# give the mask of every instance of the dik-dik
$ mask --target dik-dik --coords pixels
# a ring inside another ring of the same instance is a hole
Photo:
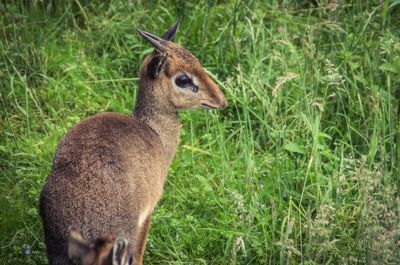
[[[68,256],[75,264],[82,265],[132,265],[133,260],[131,244],[125,240],[120,238],[116,239],[110,235],[95,239],[93,242],[88,243],[82,238],[81,234],[75,231],[71,231],[68,238]]]
[[[70,264],[67,253],[67,236],[70,229],[79,230],[86,241],[90,241],[108,234],[127,239],[132,244],[133,264],[141,264],[153,210],[161,196],[168,169],[178,147],[181,124],[179,117],[179,111],[197,108],[214,109],[224,109],[227,105],[227,101],[218,87],[206,73],[197,59],[189,51],[172,42],[179,24],[178,20],[161,38],[138,29],[138,33],[156,49],[145,58],[141,71],[136,106],[132,117],[114,113],[101,113],[83,120],[68,132],[59,144],[54,158],[52,171],[42,190],[40,200],[40,210],[43,221],[47,251],[50,264]]]

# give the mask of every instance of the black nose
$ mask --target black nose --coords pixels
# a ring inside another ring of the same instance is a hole
[[[225,109],[228,105],[228,103],[225,98],[224,98],[222,103],[220,105],[220,109]]]

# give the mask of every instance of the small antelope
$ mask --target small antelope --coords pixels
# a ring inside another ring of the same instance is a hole
[[[68,255],[67,235],[70,227],[74,227],[82,233],[82,237],[89,242],[108,234],[127,239],[132,244],[133,256],[133,264],[142,264],[143,256],[152,213],[161,196],[168,169],[178,147],[181,124],[179,117],[179,111],[197,108],[214,109],[224,109],[227,105],[227,101],[218,87],[206,73],[197,59],[187,50],[172,42],[180,22],[179,20],[160,38],[138,28],[138,33],[156,49],[145,58],[140,74],[139,88],[136,105],[133,116],[125,116],[115,113],[101,113],[83,120],[68,132],[59,144],[53,162],[52,173],[47,179],[40,196],[40,211],[43,222],[49,264],[71,264]]]
[[[131,246],[126,240],[120,239],[116,239],[110,236],[99,238],[90,243],[85,242],[80,234],[75,231],[71,231],[68,238],[68,256],[76,265],[131,265],[133,261]]]

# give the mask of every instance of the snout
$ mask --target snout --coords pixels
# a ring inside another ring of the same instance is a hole
[[[225,109],[228,105],[228,103],[224,95],[221,90],[220,90],[218,86],[215,85],[214,90],[215,88],[214,98],[218,109]]]
[[[219,93],[221,94],[217,97],[212,97],[209,99],[207,99],[201,100],[201,105],[203,108],[210,109],[224,109],[226,108],[228,104],[227,101],[222,93]]]
[[[225,109],[228,105],[228,103],[224,95],[218,86],[211,80],[209,80],[207,88],[208,95],[205,97],[209,99],[207,99],[202,102],[203,107],[214,109]]]
[[[228,103],[223,94],[221,92],[222,96],[221,102],[220,106],[220,109],[225,109],[228,105]]]

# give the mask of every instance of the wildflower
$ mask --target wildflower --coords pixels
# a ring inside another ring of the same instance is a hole
[[[23,248],[23,251],[24,255],[28,255],[31,254],[32,250],[31,252],[31,247],[27,245],[26,244]]]

